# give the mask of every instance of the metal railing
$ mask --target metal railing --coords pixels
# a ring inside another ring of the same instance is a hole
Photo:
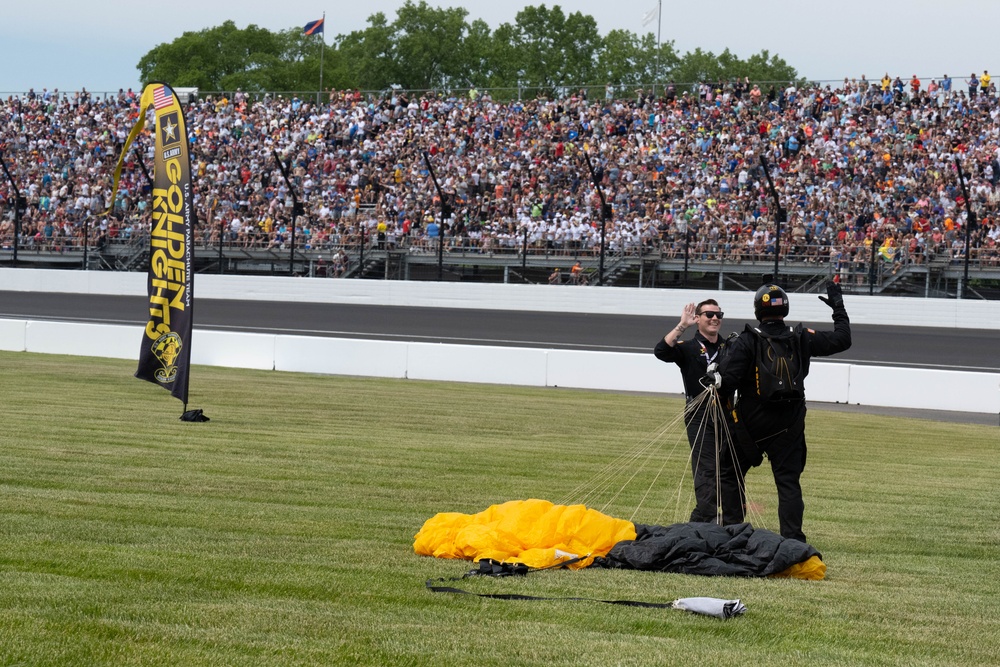
[[[505,238],[487,237],[446,236],[444,253],[451,255],[529,256],[550,258],[595,257],[600,251],[599,242],[590,239],[564,242],[542,239],[524,241],[523,236]],[[757,248],[744,244],[720,241],[716,245],[700,241],[689,246],[688,255],[692,261],[711,261],[732,263],[774,261],[773,247]],[[682,259],[685,251],[683,239],[664,239],[653,237],[638,241],[607,240],[606,253],[609,271],[614,259],[656,255],[665,260]],[[913,255],[908,249],[899,247],[886,254],[878,249],[877,258],[887,265],[960,264],[966,259],[964,246],[953,248],[940,244],[924,248]],[[148,249],[149,231],[138,230],[103,239],[90,237],[86,247],[92,252],[106,252],[130,258],[123,263],[130,264]],[[82,252],[84,245],[82,236],[40,236],[36,234],[21,234],[18,252],[39,256]],[[386,234],[384,239],[365,232],[366,245],[376,250],[402,250],[416,255],[437,253],[437,237]],[[236,239],[227,234],[222,240],[222,249],[230,251],[289,253],[290,239],[275,240],[262,235]],[[830,259],[831,244],[808,244],[799,251],[790,249],[784,239],[781,250],[781,262],[791,264],[799,263],[818,264],[843,263],[843,258]],[[331,235],[322,240],[296,238],[297,251],[308,255],[358,246],[361,234],[353,233]],[[1000,269],[1000,248],[972,247],[969,261],[978,269]],[[204,236],[199,234],[195,236],[196,248],[219,250],[219,235]],[[0,238],[0,251],[10,251],[13,246],[12,233]],[[870,246],[854,256],[867,264]]]
[[[514,237],[503,239],[446,236],[440,254],[437,238],[366,234],[353,233],[297,242],[294,257],[288,240],[277,243],[270,239],[234,239],[227,235],[195,238],[196,269],[203,272],[238,273],[277,273],[330,277],[407,278],[408,267],[461,266],[492,267],[499,271],[516,270],[525,280],[531,271],[539,283],[556,267],[568,269],[578,260],[583,268],[584,283],[593,284],[643,284],[643,271],[650,270],[677,275],[679,284],[687,284],[691,276],[772,273],[774,262],[773,250],[748,248],[742,244],[697,242],[685,249],[682,240],[655,237],[634,241],[608,240],[603,275],[599,275],[600,246],[589,240],[563,243]],[[830,252],[830,245],[817,244],[802,246],[783,246],[778,268],[781,275],[801,277],[805,282],[836,278],[849,291],[876,293],[907,288],[911,292],[954,292],[952,282],[961,277],[965,259],[964,250],[935,245],[912,255],[905,247],[886,252],[862,246],[855,254]],[[85,248],[82,237],[42,237],[22,235],[19,250],[19,266],[54,266],[110,270],[141,270],[148,253],[148,232],[141,230],[111,238],[90,239]],[[972,248],[969,265],[973,279],[1000,282],[1000,253],[994,248]],[[13,255],[11,234],[0,240],[0,264],[10,265]],[[388,261],[404,265],[388,267]]]

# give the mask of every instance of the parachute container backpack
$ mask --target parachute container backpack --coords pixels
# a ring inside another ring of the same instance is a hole
[[[801,362],[801,324],[794,329],[790,327],[780,335],[770,335],[757,328],[747,326],[753,332],[757,345],[755,374],[756,388],[759,399],[764,403],[794,402],[804,400],[804,368]]]

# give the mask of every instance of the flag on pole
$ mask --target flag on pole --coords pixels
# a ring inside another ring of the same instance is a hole
[[[642,22],[642,26],[645,27],[654,21],[658,18],[659,7],[655,7],[644,15]]]
[[[306,24],[303,29],[303,33],[306,35],[311,35],[320,33],[324,33],[324,26],[325,18],[323,18],[318,20],[312,21]]]

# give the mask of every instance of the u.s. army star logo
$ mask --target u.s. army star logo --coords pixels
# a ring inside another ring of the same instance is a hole
[[[159,126],[161,134],[161,144],[165,147],[174,144],[179,143],[179,120],[177,112],[172,112],[162,116],[159,120]]]

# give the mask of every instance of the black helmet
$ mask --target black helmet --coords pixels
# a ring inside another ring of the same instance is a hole
[[[765,284],[758,289],[754,297],[754,308],[755,316],[758,321],[763,321],[764,318],[778,318],[783,319],[789,314],[788,297],[785,291],[780,287],[774,284]]]

